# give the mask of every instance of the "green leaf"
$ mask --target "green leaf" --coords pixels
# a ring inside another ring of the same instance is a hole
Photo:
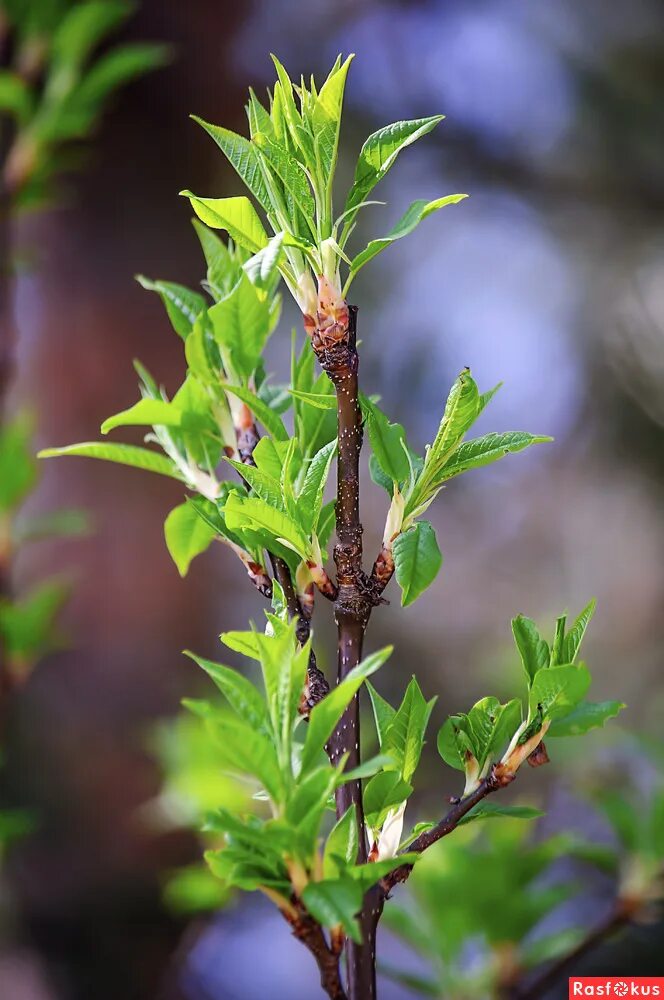
[[[167,548],[176,565],[181,576],[186,576],[190,564],[193,558],[205,551],[216,536],[216,532],[199,515],[195,506],[189,502],[185,502],[172,510],[165,520],[164,531]]]
[[[33,99],[30,89],[24,80],[17,74],[8,70],[0,70],[0,112],[5,112],[11,114],[19,124],[25,124],[31,116],[33,108]]]
[[[358,943],[361,943],[361,934],[356,917],[361,907],[363,894],[361,886],[348,878],[327,879],[317,882],[309,882],[302,893],[302,899],[310,914],[323,926],[332,928],[342,926],[347,936]]]
[[[326,410],[337,410],[337,405],[336,396],[333,394],[321,394],[299,391],[292,388],[288,390],[290,395],[316,408]]]
[[[303,559],[308,559],[309,542],[301,527],[283,512],[274,508],[259,498],[243,498],[233,493],[226,502],[224,510],[227,525],[231,531],[241,531],[245,528],[253,528],[264,531],[277,540],[282,540]]]
[[[254,729],[268,735],[270,731],[270,722],[265,702],[254,685],[237,671],[225,666],[200,657],[189,651],[184,651],[186,655],[196,662],[212,679],[231,707],[241,719]]]
[[[396,711],[378,692],[368,680],[366,684],[372,705],[379,743],[381,750],[385,743],[389,729],[396,715]]]
[[[201,223],[198,219],[194,218],[192,222],[206,260],[207,268],[207,282],[210,291],[217,300],[228,294],[237,283],[241,275],[241,263],[217,234]]]
[[[435,439],[425,458],[425,468],[430,465],[442,467],[452,452],[459,444],[463,436],[475,420],[479,410],[479,392],[469,369],[465,369],[457,378],[450,391],[446,404],[444,414]]]
[[[171,49],[165,45],[141,43],[127,43],[108,52],[97,59],[79,83],[73,95],[77,107],[89,108],[92,114],[97,114],[103,101],[116,90],[144,74],[167,64],[171,58]]]
[[[419,200],[412,203],[406,212],[387,235],[370,241],[366,248],[353,258],[348,279],[345,287],[346,291],[352,281],[362,267],[394,242],[408,235],[426,218],[433,213],[448,205],[456,204],[466,198],[467,194],[455,194],[429,201]]]
[[[56,618],[69,594],[69,588],[57,580],[49,580],[40,584],[19,600],[13,602],[6,599],[0,599],[0,643],[10,655],[31,661],[41,656],[59,644],[56,630]]]
[[[322,174],[327,180],[327,191],[331,190],[336,165],[339,133],[347,72],[354,55],[350,55],[342,64],[339,58],[320,90],[312,111],[312,123],[316,140],[316,147],[319,153]]]
[[[164,475],[183,482],[183,477],[171,459],[159,453],[142,448],[123,444],[103,442],[84,442],[77,444],[56,448],[44,449],[38,453],[37,458],[45,458],[71,456],[90,457],[138,468]]]
[[[99,42],[114,28],[120,25],[126,18],[131,10],[123,0],[87,0],[87,2],[77,3],[63,13],[51,41],[51,58],[56,64],[65,65],[70,73],[79,69]]]
[[[224,390],[240,399],[246,404],[257,419],[276,441],[289,441],[289,435],[278,413],[270,407],[250,390],[244,387],[223,383]],[[257,448],[261,445],[260,441]]]
[[[273,738],[265,735],[238,717],[214,716],[206,722],[214,736],[221,763],[236,772],[253,776],[260,782],[267,793],[274,802],[280,802],[283,797],[283,779]]]
[[[236,374],[248,379],[258,367],[261,354],[272,328],[272,318],[269,300],[251,282],[244,271],[241,278],[230,293],[209,309],[208,314],[212,323],[214,335],[222,350],[226,349],[230,354],[231,362]]]
[[[470,756],[475,757],[474,747],[466,731],[467,725],[467,716],[463,714],[449,716],[439,731],[437,739],[437,748],[440,756],[448,765],[458,770],[465,771],[467,762]]]
[[[310,229],[315,216],[316,208],[305,171],[298,161],[288,150],[268,136],[258,133],[253,140],[256,145],[259,156],[263,158],[282,183],[287,195],[288,221],[292,224],[294,234],[307,237],[313,235]],[[303,232],[303,227],[297,224],[297,212],[302,213],[304,224],[308,223]]]
[[[373,828],[377,828],[381,826],[388,811],[404,802],[413,792],[412,786],[401,775],[399,771],[390,770],[376,774],[366,785],[363,796],[363,804],[365,816],[368,824]]]
[[[158,293],[164,305],[175,332],[183,339],[187,338],[197,317],[206,307],[206,302],[202,295],[176,283],[158,280],[153,281],[141,275],[137,275],[137,280],[144,289]]]
[[[561,930],[537,937],[534,941],[527,943],[521,950],[521,962],[524,968],[529,969],[573,953],[575,949],[585,937],[587,932],[582,928],[566,928]]]
[[[553,441],[551,437],[543,435],[535,435],[525,432],[506,432],[504,433],[490,433],[482,437],[470,440],[459,445],[446,463],[441,467],[440,472],[439,483],[444,482],[471,469],[486,466],[510,454],[518,452],[535,444]]]
[[[297,506],[303,516],[303,526],[307,532],[315,530],[322,510],[324,492],[328,477],[331,463],[336,452],[337,444],[336,440],[324,446],[313,458],[309,464],[302,489],[297,498]]]
[[[101,424],[101,433],[106,434],[117,427],[128,426],[157,426],[180,427],[183,419],[183,411],[171,402],[159,399],[144,398],[131,407],[108,418]]]
[[[243,267],[253,284],[264,291],[271,292],[278,277],[278,267],[283,255],[284,232],[280,232],[271,238],[266,247],[246,261]]]
[[[394,482],[401,483],[409,477],[410,467],[405,448],[405,430],[400,424],[390,422],[387,417],[376,404],[372,402],[366,397],[361,397],[362,408],[368,418],[367,423],[372,450],[384,474]]]
[[[247,197],[217,198],[201,198],[188,191],[182,191],[182,195],[189,198],[194,211],[201,221],[212,228],[225,230],[236,243],[253,253],[257,252],[267,245],[268,237],[252,204]]]
[[[525,671],[529,686],[531,686],[538,671],[548,666],[550,656],[548,644],[542,639],[535,623],[529,618],[519,614],[512,622],[512,630],[515,642]]]
[[[358,832],[355,806],[351,805],[332,829],[326,841],[323,856],[323,872],[326,879],[335,878],[342,872],[337,859],[342,860],[347,865],[351,865],[356,861],[358,850]]]
[[[477,805],[459,821],[459,825],[463,825],[479,819],[502,817],[525,820],[539,818],[545,815],[543,811],[537,808],[528,806],[508,805],[500,805],[489,802],[484,802]]]
[[[543,717],[553,719],[565,716],[584,696],[590,684],[590,673],[584,666],[565,665],[541,669],[536,673],[532,684],[529,701],[532,716],[540,705]]]
[[[349,673],[344,680],[329,692],[311,711],[302,753],[302,773],[308,770],[316,760],[346,708],[359,689],[363,681],[381,667],[391,654],[393,647],[388,646],[365,658],[354,668]]]
[[[204,128],[217,144],[236,171],[246,186],[264,210],[268,213],[272,211],[272,203],[264,179],[258,152],[255,145],[244,137],[225,128],[213,125],[192,114],[192,119]]]
[[[596,606],[596,601],[593,599],[582,611],[566,635],[563,645],[562,654],[565,663],[574,663],[589,623],[593,616]]]
[[[414,675],[410,681],[401,704],[390,725],[384,742],[381,746],[382,750],[394,757],[403,778],[408,783],[412,777],[420,760],[426,728],[436,699],[426,702]]]
[[[618,701],[606,701],[601,703],[581,702],[568,714],[564,718],[554,721],[548,731],[547,737],[556,737],[581,735],[593,729],[603,727],[606,721],[616,717],[627,705]]]
[[[229,631],[221,634],[220,639],[228,648],[254,659],[260,661],[260,654],[256,640],[256,632],[252,631]]]
[[[361,150],[355,172],[354,182],[347,198],[345,206],[346,211],[359,205],[389,170],[402,150],[430,131],[442,120],[444,116],[436,116],[416,120],[396,122],[379,130],[368,137]]]
[[[402,607],[412,604],[423,591],[432,583],[441,567],[443,559],[438,546],[434,529],[428,521],[419,521],[405,532],[398,535],[393,544],[396,577],[402,592]]]
[[[279,481],[274,479],[268,474],[256,466],[252,466],[235,460],[227,459],[228,464],[235,468],[250,487],[253,493],[276,510],[286,513],[283,497]]]
[[[32,420],[24,413],[0,426],[0,511],[10,511],[17,507],[34,487],[37,479],[37,469],[32,455],[31,440],[33,428]]]

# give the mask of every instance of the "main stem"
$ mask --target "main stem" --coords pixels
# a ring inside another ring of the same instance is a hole
[[[336,523],[337,542],[334,552],[338,590],[334,605],[338,636],[337,682],[341,682],[361,660],[364,636],[372,606],[370,592],[362,567],[362,531],[359,502],[359,461],[362,444],[362,417],[359,401],[358,374],[359,360],[356,348],[357,308],[350,306],[348,337],[340,342],[317,349],[317,358],[335,386],[337,400],[338,434]],[[361,915],[362,944],[346,941],[346,956],[349,1000],[374,1000],[376,993],[375,966],[375,940],[376,922],[373,918],[373,892],[367,894]],[[359,696],[355,696],[339,721],[328,746],[332,763],[347,754],[347,768],[354,768],[360,764],[360,725]],[[358,863],[367,861],[361,782],[357,780],[345,784],[336,792],[336,810],[339,817],[352,807],[356,810],[359,839]]]

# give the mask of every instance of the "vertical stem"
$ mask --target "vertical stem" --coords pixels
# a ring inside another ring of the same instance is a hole
[[[359,360],[356,348],[357,308],[349,306],[348,338],[332,344],[314,344],[319,361],[335,386],[337,400],[338,438],[336,522],[337,543],[334,552],[337,575],[338,593],[335,602],[335,619],[338,631],[338,684],[360,662],[364,637],[372,605],[362,566],[362,529],[359,504],[359,461],[362,444],[362,418],[359,400],[358,375]],[[374,1000],[376,993],[375,970],[375,940],[376,922],[373,915],[372,893],[368,893],[361,914],[362,944],[347,941],[346,952],[349,1000]],[[328,748],[333,762],[348,753],[347,766],[352,769],[360,763],[360,727],[359,696],[355,696],[345,712],[331,738]],[[362,802],[361,781],[344,784],[336,793],[336,807],[338,817],[355,805],[359,838],[358,862],[363,863],[368,859]]]

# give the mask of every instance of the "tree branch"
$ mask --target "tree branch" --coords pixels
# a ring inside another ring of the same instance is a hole
[[[321,366],[336,388],[338,431],[336,522],[337,543],[334,550],[338,589],[334,605],[338,636],[337,683],[341,682],[361,660],[364,635],[375,600],[362,566],[362,530],[359,501],[359,463],[363,434],[358,382],[359,357],[356,348],[357,308],[348,306],[346,319],[344,303],[335,314],[336,323],[330,324],[328,316],[320,312],[312,336],[312,345]],[[375,996],[375,936],[377,919],[375,893],[371,890],[365,897],[360,917],[363,943],[346,942],[349,1000],[372,1000]],[[327,746],[333,764],[347,753],[349,769],[360,764],[360,734],[359,695],[356,695],[342,716]],[[336,810],[339,817],[353,805],[356,810],[359,840],[358,862],[363,863],[368,859],[362,802],[361,781],[344,783],[336,792]]]
[[[618,899],[604,919],[595,926],[579,943],[573,950],[555,961],[523,985],[518,985],[505,992],[509,1000],[541,1000],[558,981],[574,968],[578,960],[582,958],[630,923],[634,915],[635,909],[629,902]]]
[[[342,984],[339,966],[342,940],[337,944],[333,934],[332,939],[332,944],[329,946],[321,927],[308,913],[300,902],[295,902],[295,913],[288,911],[282,910],[284,917],[292,927],[293,935],[306,946],[313,956],[319,968],[321,985],[326,994],[333,1000],[349,1000]]]

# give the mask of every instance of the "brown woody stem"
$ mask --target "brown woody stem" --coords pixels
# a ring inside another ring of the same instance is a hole
[[[350,306],[348,333],[343,339],[333,342],[314,336],[313,345],[322,368],[328,375],[336,390],[338,423],[336,526],[337,542],[334,551],[338,589],[334,605],[338,636],[338,658],[337,683],[341,682],[361,660],[364,635],[374,601],[362,567],[362,530],[359,505],[359,461],[363,435],[358,383],[359,360],[356,348],[357,308]],[[361,945],[349,940],[346,946],[349,1000],[374,1000],[376,993],[375,970],[375,941],[376,921],[373,916],[375,892],[371,891],[366,895],[360,918],[363,940]],[[341,718],[328,744],[328,750],[333,764],[346,753],[348,768],[356,767],[360,761],[360,735],[359,696],[355,696]],[[360,780],[344,784],[336,793],[336,814],[341,817],[352,805],[356,809],[359,839],[358,862],[366,862],[367,852]]]
[[[304,943],[315,959],[319,969],[321,986],[331,1000],[349,1000],[342,983],[339,965],[340,951],[335,945],[334,933],[331,944],[328,943],[322,928],[306,911],[298,902],[295,916],[288,912],[282,911],[292,928],[293,934],[296,938]]]

